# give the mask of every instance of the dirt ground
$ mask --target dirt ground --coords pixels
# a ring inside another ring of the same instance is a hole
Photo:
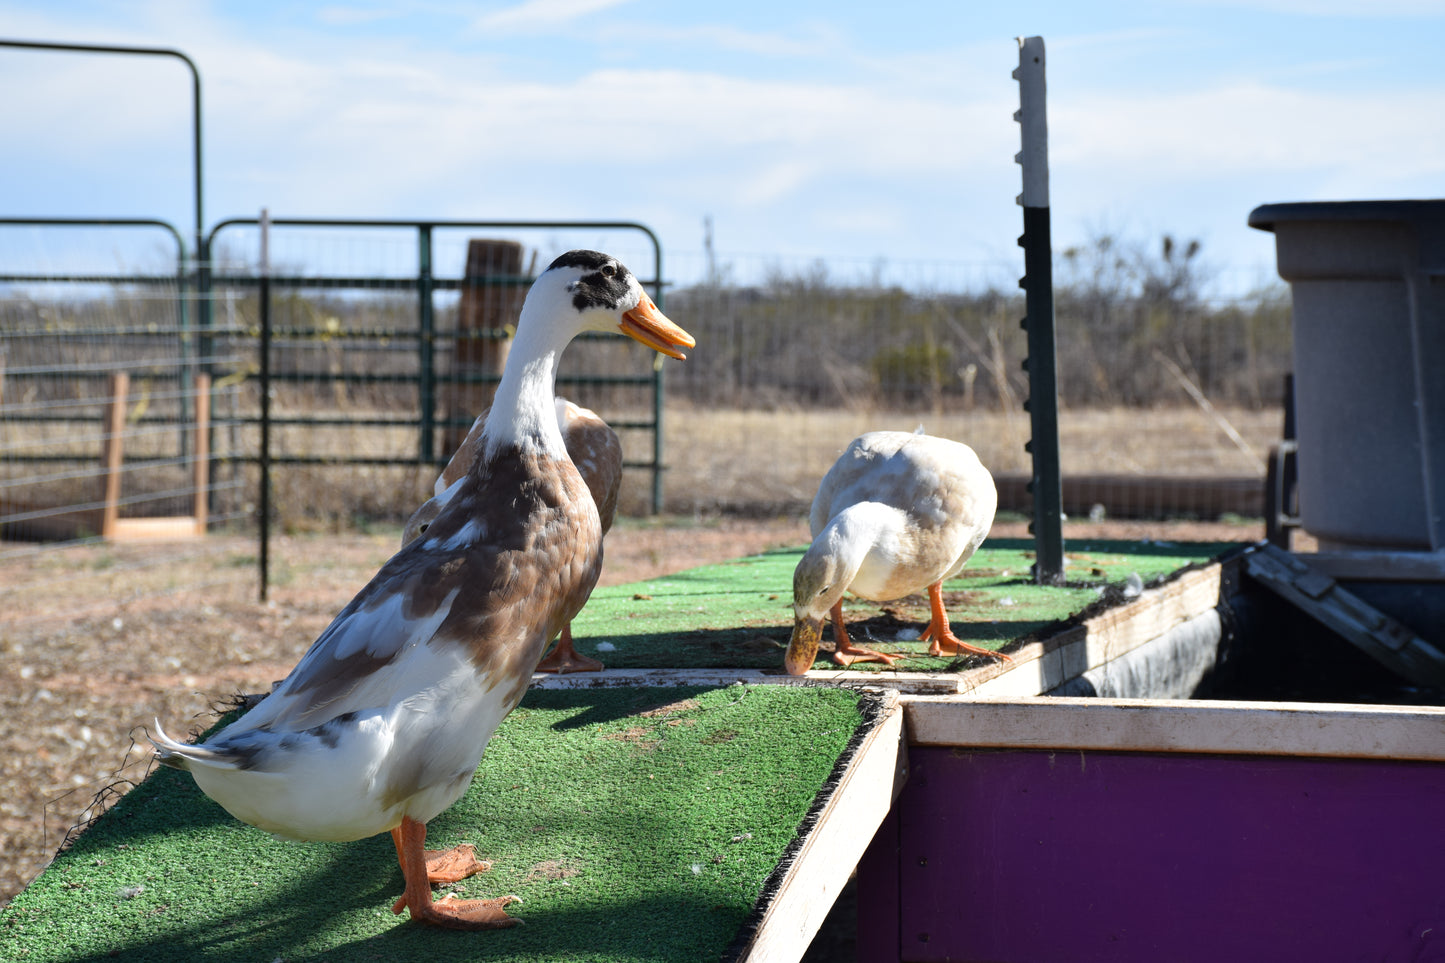
[[[143,729],[159,719],[174,736],[204,727],[218,704],[239,693],[261,692],[288,673],[301,653],[395,549],[396,531],[351,536],[282,538],[272,547],[272,582],[266,603],[257,599],[253,540],[214,536],[184,561],[186,578],[167,575],[163,546],[89,546],[46,555],[44,559],[0,566],[0,579],[9,600],[0,619],[0,906],[41,870],[72,828],[145,775],[151,761]],[[809,540],[805,518],[619,520],[606,541],[602,584],[623,584]],[[1259,539],[1263,526],[1253,523],[1069,523],[1065,538],[1150,538],[1174,541]],[[1025,537],[1025,523],[1000,521],[993,530],[994,537]]]

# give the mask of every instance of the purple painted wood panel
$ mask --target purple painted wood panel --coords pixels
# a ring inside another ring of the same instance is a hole
[[[861,963],[869,961],[894,961],[899,959],[900,933],[899,873],[900,869],[898,808],[896,803],[880,825],[857,867],[856,882],[856,958]]]
[[[911,748],[911,776],[895,806],[897,835],[882,832],[860,866],[860,960],[1112,961],[1445,960],[1445,765],[1369,760],[1092,752],[996,751]],[[865,877],[892,848],[898,862],[897,919],[878,913],[884,935],[872,934],[861,896],[886,899]]]

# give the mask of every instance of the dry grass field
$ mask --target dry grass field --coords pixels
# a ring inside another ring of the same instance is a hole
[[[1027,413],[990,410],[941,413],[840,409],[736,410],[670,405],[664,415],[664,514],[743,514],[760,517],[806,511],[818,481],[852,438],[871,429],[923,430],[970,444],[993,473],[1025,475],[1031,468],[1024,446],[1031,434]],[[1273,409],[1220,408],[1212,415],[1191,404],[1155,409],[1090,409],[1064,412],[1061,417],[1061,455],[1066,474],[1180,477],[1219,476],[1263,478],[1266,453],[1281,435],[1282,415]],[[283,525],[293,530],[336,530],[337,524],[318,525],[318,518],[337,518],[344,527],[357,515],[399,519],[429,493],[433,474],[416,470],[360,466],[331,468],[277,467],[275,477],[276,502]],[[315,454],[344,451],[373,456],[408,457],[415,449],[415,434],[398,429],[337,429],[322,438],[292,430],[285,452]],[[627,471],[619,511],[637,517],[651,509],[651,473],[641,468]],[[651,460],[651,433],[622,431],[625,456],[634,463]],[[615,420],[638,417],[641,413],[601,411]],[[1244,445],[1237,444],[1220,424],[1228,424]]]
[[[739,513],[763,517],[783,512],[806,512],[815,484],[851,439],[871,429],[923,430],[970,444],[995,475],[1026,475],[1031,468],[1025,446],[1032,433],[1027,413],[1019,409],[978,408],[940,412],[857,408],[728,409],[673,402],[664,410],[664,514]],[[283,530],[342,532],[369,521],[399,521],[430,494],[433,470],[377,465],[286,465],[285,457],[412,459],[420,446],[415,428],[332,424],[345,419],[396,418],[397,412],[363,404],[350,408],[309,407],[303,412],[320,426],[286,424],[272,431],[274,510]],[[1157,477],[1225,476],[1262,478],[1268,449],[1281,436],[1282,416],[1277,409],[1222,406],[1206,410],[1185,399],[1173,406],[1069,409],[1060,413],[1061,457],[1066,475]],[[0,425],[0,451],[75,455],[76,463],[37,466],[14,458],[0,459],[0,513],[97,502],[100,491],[101,425],[92,430],[73,427],[57,436],[53,425],[19,422]],[[140,502],[130,514],[176,514],[185,511],[190,468],[175,449],[180,433],[175,426],[130,425],[126,430],[123,497]],[[241,521],[254,516],[258,475],[250,462],[261,441],[256,427],[227,424],[213,432],[212,513]],[[643,516],[652,510],[651,471],[629,469],[619,504],[622,514]],[[652,432],[625,429],[620,432],[627,461],[640,464],[652,461]],[[617,423],[650,421],[650,411],[615,410],[583,396],[576,399]],[[48,476],[44,485],[27,488],[23,479],[39,472]]]
[[[818,481],[852,438],[866,431],[882,429],[913,431],[921,425],[926,432],[961,441],[973,447],[994,474],[1027,474],[1031,467],[1024,446],[1031,434],[1027,413],[990,411],[938,414],[881,411],[803,410],[779,412],[706,410],[672,407],[666,417],[667,511],[674,513],[737,511],[766,514],[781,507],[805,513]],[[1115,408],[1066,411],[1061,416],[1061,455],[1065,474],[1191,477],[1201,475],[1263,477],[1265,456],[1281,435],[1282,417],[1277,410],[1231,409],[1217,412],[1245,442],[1248,453],[1237,446],[1214,418],[1192,405],[1144,410]],[[631,496],[638,497],[640,485],[632,485]]]

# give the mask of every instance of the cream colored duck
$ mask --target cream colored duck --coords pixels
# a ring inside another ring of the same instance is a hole
[[[856,437],[823,478],[810,510],[811,545],[794,572],[794,626],[785,660],[786,671],[797,676],[809,670],[816,656],[824,614],[831,614],[835,644],[834,661],[845,666],[857,661],[881,661],[891,665],[896,657],[852,644],[844,625],[841,600],[847,592],[872,601],[889,601],[926,589],[930,600],[931,620],[922,637],[931,641],[930,655],[970,653],[1008,657],[961,641],[952,633],[941,595],[941,582],[958,574],[987,535],[996,511],[997,495],[993,479],[969,446],[924,434],[882,430]]]
[[[395,554],[317,639],[290,675],[256,707],[203,744],[182,744],[158,729],[153,741],[160,762],[190,771],[201,789],[239,819],[279,836],[303,840],[352,840],[390,831],[405,878],[405,892],[392,908],[422,922],[462,929],[497,928],[517,923],[503,909],[510,899],[432,901],[429,883],[456,880],[487,867],[465,846],[441,854],[424,851],[426,823],[463,795],[495,728],[522,698],[543,648],[584,604],[601,568],[601,528],[596,507],[566,450],[555,416],[554,386],[558,357],[581,331],[619,331],[675,359],[694,341],[660,312],[622,263],[598,252],[572,251],[556,259],[529,290],[501,382],[479,438],[477,457],[425,534]]]
[[[614,520],[622,475],[623,457],[620,440],[614,430],[593,411],[558,396],[556,400],[557,420],[568,455],[578,470],[597,507],[604,539]],[[403,529],[402,546],[423,534],[450,499],[458,484],[478,455],[482,430],[487,415],[485,411],[476,421],[435,482],[433,496],[412,514]],[[536,667],[536,671],[556,673],[598,671],[604,668],[604,663],[576,652],[569,623],[562,628],[556,647]]]

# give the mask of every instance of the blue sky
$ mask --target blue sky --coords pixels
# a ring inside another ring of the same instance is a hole
[[[1153,244],[1161,233],[1199,240],[1220,285],[1239,290],[1272,276],[1272,241],[1244,224],[1253,206],[1284,200],[1445,197],[1445,0],[1197,0],[1173,3],[802,2],[607,0],[273,2],[0,0],[0,38],[175,47],[199,64],[203,87],[206,225],[268,208],[274,216],[641,220],[660,234],[675,275],[698,269],[706,217],[722,259],[954,265],[966,277],[1010,284],[1021,268],[1018,210],[1016,36],[1043,35],[1048,49],[1052,216],[1058,250],[1105,232]],[[190,75],[171,60],[0,50],[0,215],[158,217],[191,226]]]

